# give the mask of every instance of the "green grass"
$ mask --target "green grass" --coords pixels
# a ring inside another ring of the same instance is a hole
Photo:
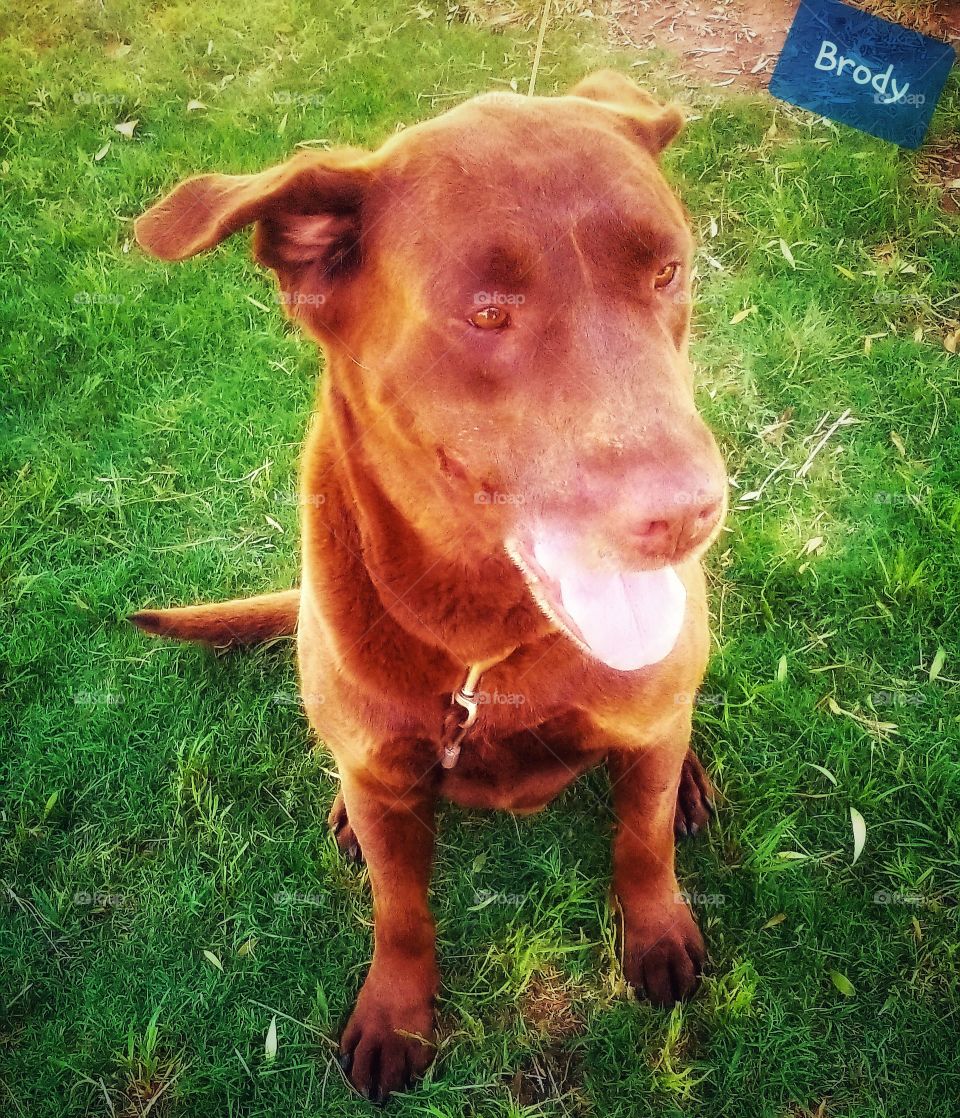
[[[429,5],[398,3],[120,4],[23,5],[0,16],[2,322],[2,800],[0,817],[0,1111],[17,1117],[145,1114],[178,1116],[360,1115],[369,1109],[346,1090],[330,1052],[370,955],[370,911],[364,875],[341,864],[324,826],[335,783],[297,705],[289,644],[236,657],[147,642],[122,622],[131,607],[289,587],[297,577],[295,466],[316,380],[316,351],[268,312],[270,281],[250,264],[242,237],[202,260],[165,268],[130,246],[130,222],[165,186],[199,169],[259,169],[310,138],[370,144],[472,92],[529,78],[536,25],[520,21],[498,32]],[[602,781],[596,773],[531,821],[445,811],[434,892],[445,981],[441,1057],[421,1091],[391,1104],[398,1115],[835,1116],[943,1116],[957,1097],[960,677],[960,360],[941,344],[960,318],[960,225],[915,176],[914,155],[756,97],[715,102],[706,96],[668,162],[702,238],[695,346],[703,407],[721,440],[740,496],[764,488],[735,511],[711,564],[717,646],[698,710],[695,738],[724,796],[718,825],[680,856],[686,887],[717,902],[699,905],[714,960],[704,995],[684,1010],[663,1015],[626,998],[614,964],[605,886],[609,828]],[[546,93],[610,58],[597,32],[574,20],[549,32],[537,88]],[[940,141],[960,136],[960,84],[954,76],[933,126]],[[867,848],[854,866],[850,807],[866,818]],[[839,427],[799,477],[819,438],[847,408],[857,423]],[[278,1055],[265,1058],[265,1034],[277,1016]],[[138,119],[130,142],[112,127]]]

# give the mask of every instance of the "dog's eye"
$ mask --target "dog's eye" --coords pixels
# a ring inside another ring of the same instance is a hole
[[[674,261],[663,266],[656,274],[654,278],[654,289],[661,290],[667,287],[673,282],[678,270],[678,264]]]
[[[469,322],[475,327],[486,330],[500,329],[508,325],[510,321],[508,313],[502,308],[495,306],[488,306],[470,315]]]

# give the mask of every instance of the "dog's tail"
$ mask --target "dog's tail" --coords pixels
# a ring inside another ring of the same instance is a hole
[[[287,591],[218,603],[160,610],[143,610],[129,616],[128,620],[149,634],[182,640],[208,643],[220,647],[254,644],[295,633],[299,609],[300,590]]]

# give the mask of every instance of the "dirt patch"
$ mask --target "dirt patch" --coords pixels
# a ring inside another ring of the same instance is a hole
[[[917,167],[917,174],[921,181],[939,188],[942,192],[940,202],[941,207],[946,213],[956,214],[960,213],[960,133],[954,133],[924,147],[919,156]]]
[[[565,984],[557,972],[548,971],[534,975],[519,1001],[519,1012],[527,1026],[550,1038],[565,1038],[576,1034],[582,1030],[583,1021],[575,1005],[570,987]]]
[[[640,0],[615,0],[611,12],[615,38],[620,46],[633,46],[640,50],[661,49],[676,55],[681,72],[701,85],[758,88],[766,86],[798,4],[797,0]]]
[[[159,1076],[132,1081],[127,1086],[122,1103],[122,1109],[113,1112],[120,1118],[141,1118],[148,1113],[155,1118],[168,1118],[173,1109],[173,1103],[167,1092],[175,1076],[171,1079]]]
[[[522,1107],[535,1106],[549,1099],[564,1098],[568,1113],[578,1114],[583,1112],[587,1102],[582,1089],[581,1055],[575,1046],[575,1038],[584,1030],[584,1021],[578,1009],[576,991],[558,970],[548,969],[534,975],[518,1001],[517,1008],[528,1030],[540,1035],[543,1045],[542,1049],[525,1060],[508,1080],[508,1087],[513,1098]]]
[[[956,44],[960,42],[960,0],[922,0],[918,3],[913,0],[844,0],[854,6],[940,39]]]
[[[532,1107],[549,1100],[564,1099],[568,1113],[580,1114],[586,1112],[588,1101],[582,1090],[582,1062],[579,1053],[569,1050],[557,1043],[527,1059],[509,1080],[508,1088],[513,1099],[522,1107]]]
[[[799,5],[799,0],[613,0],[610,11],[612,32],[616,45],[647,51],[657,47],[677,56],[681,74],[700,85],[753,89],[766,88],[788,30]],[[956,44],[960,41],[960,0],[933,0],[919,4],[896,0],[855,0],[852,5]]]

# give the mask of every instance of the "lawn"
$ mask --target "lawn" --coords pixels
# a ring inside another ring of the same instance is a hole
[[[282,159],[304,140],[372,144],[474,92],[529,82],[537,21],[471,22],[462,8],[409,1],[15,3],[0,15],[0,189],[2,726],[0,730],[0,1113],[17,1117],[154,1114],[155,1118],[367,1114],[333,1062],[335,1039],[369,960],[371,920],[365,873],[341,862],[324,822],[337,783],[299,708],[289,642],[238,656],[149,642],[123,622],[133,608],[287,588],[298,579],[295,467],[317,379],[316,349],[282,322],[269,277],[250,264],[245,237],[175,268],[146,258],[132,242],[131,220],[178,178],[200,170],[252,171]],[[599,773],[581,782],[545,813],[527,820],[444,811],[433,895],[444,976],[441,1055],[421,1089],[390,1104],[396,1115],[553,1115],[861,1118],[946,1115],[960,1096],[960,827],[960,355],[960,218],[942,208],[917,156],[756,95],[709,89],[684,93],[694,116],[667,160],[700,237],[694,347],[701,405],[722,443],[735,488],[728,530],[710,560],[716,651],[698,703],[694,739],[721,792],[719,820],[679,856],[712,950],[712,974],[695,1003],[665,1014],[628,998],[617,970],[605,893],[610,817]],[[598,64],[629,68],[639,56],[608,49],[600,20],[562,19],[548,27],[536,88],[551,94]],[[960,82],[953,73],[930,139],[960,145]],[[634,72],[668,95],[671,67],[647,56]],[[855,861],[853,811],[866,822],[865,846]]]

